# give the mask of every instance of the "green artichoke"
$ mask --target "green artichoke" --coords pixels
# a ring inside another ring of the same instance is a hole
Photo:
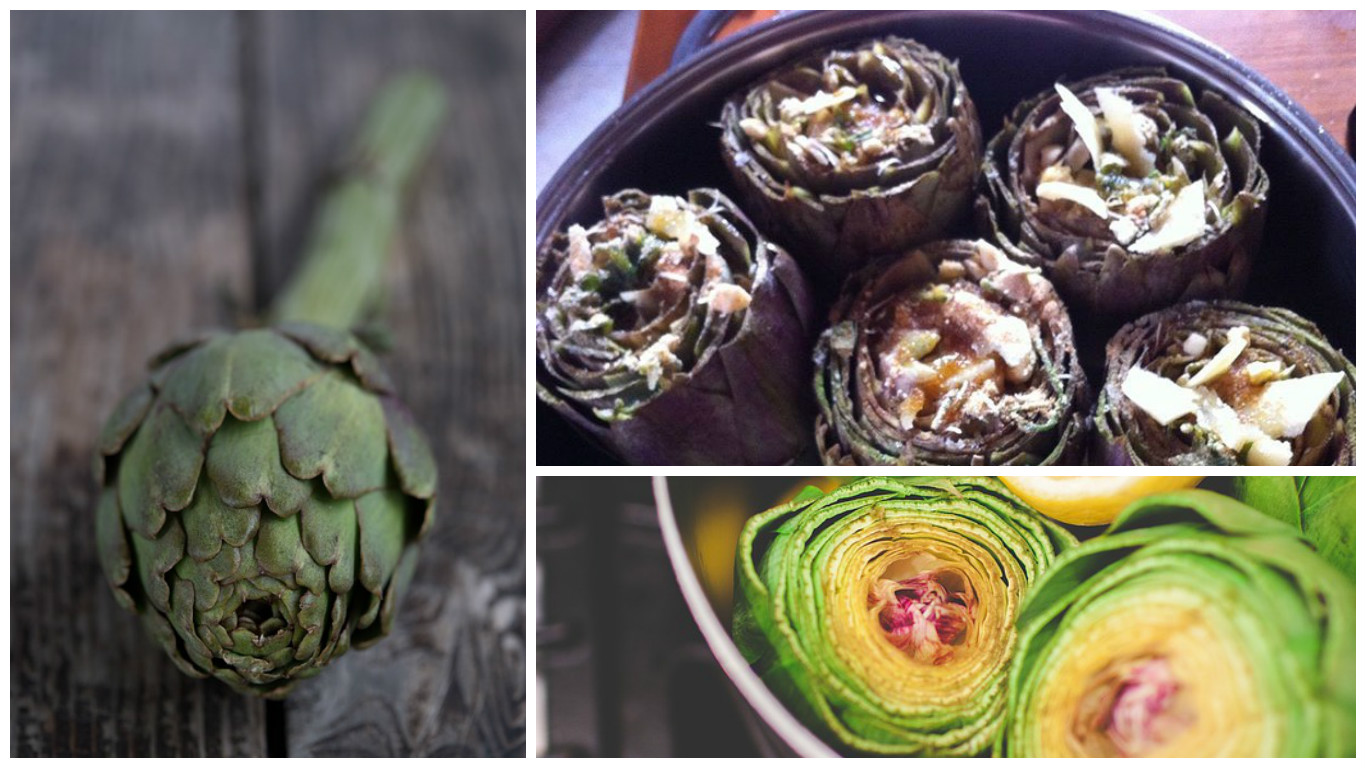
[[[353,645],[362,648],[388,633],[399,598],[416,565],[418,541],[432,518],[437,469],[426,441],[372,355],[350,333],[301,325],[212,336],[172,348],[154,361],[150,383],[137,388],[116,409],[99,438],[101,492],[96,526],[101,562],[121,605],[140,614],[180,670],[197,677],[212,675],[240,690],[277,698]]]
[[[1014,619],[1027,590],[1076,539],[1022,503],[994,478],[869,478],[823,494],[813,488],[790,502],[753,517],[744,527],[737,551],[737,588],[732,631],[737,646],[758,675],[791,710],[835,748],[850,754],[961,756],[981,754],[995,742],[1005,709],[1007,676],[1015,643]]]
[[[277,327],[208,335],[170,348],[152,361],[150,378],[119,403],[100,435],[96,468],[100,491],[95,523],[100,561],[120,605],[142,616],[151,633],[182,672],[198,677],[214,676],[240,691],[277,699],[352,646],[367,646],[389,632],[402,591],[415,570],[419,541],[431,520],[437,482],[435,461],[426,441],[372,352],[347,330],[367,316],[377,300],[384,258],[398,225],[401,192],[434,137],[444,110],[444,94],[433,80],[415,75],[398,79],[382,91],[360,134],[348,169],[324,201],[303,266],[273,308]]]
[[[774,71],[723,105],[720,146],[744,202],[764,231],[781,237],[811,273],[838,280],[865,263],[870,256],[894,252],[943,235],[967,213],[981,156],[981,132],[976,110],[954,62],[913,40],[890,37],[811,56]]]
[[[1086,381],[1076,356],[1071,322],[1061,301],[1038,270],[1017,265],[985,241],[950,240],[928,244],[899,257],[876,262],[851,277],[831,313],[831,327],[820,337],[815,353],[815,390],[820,412],[815,427],[822,460],[828,464],[1064,464],[1077,462],[1083,453],[1088,407]]]
[[[764,239],[729,199],[712,189],[691,191],[686,199],[628,190],[604,199],[605,219],[588,229],[575,224],[546,243],[538,256],[536,339],[539,361],[537,395],[576,427],[628,462],[646,464],[790,464],[810,447],[809,349],[817,321],[806,281],[788,254]]]
[[[1055,757],[1074,756],[1349,756],[1355,753],[1355,591],[1353,583],[1314,553],[1293,529],[1231,499],[1207,491],[1189,490],[1145,498],[1129,506],[1103,535],[1062,554],[1028,594],[1017,620],[1018,635],[1002,749],[1009,756]]]
[[[1074,312],[1126,319],[1187,299],[1237,297],[1243,292],[1261,238],[1268,188],[1267,176],[1258,159],[1260,126],[1249,114],[1213,92],[1203,92],[1197,102],[1188,86],[1159,69],[1132,69],[1113,72],[1049,90],[1015,107],[1003,130],[987,143],[983,190],[976,203],[978,223],[1016,261],[1042,267]]]
[[[1105,383],[1095,408],[1096,458],[1113,465],[1351,465],[1355,463],[1355,368],[1340,351],[1336,351],[1313,324],[1289,310],[1226,301],[1208,302],[1195,301],[1150,314],[1123,327],[1107,344]]]

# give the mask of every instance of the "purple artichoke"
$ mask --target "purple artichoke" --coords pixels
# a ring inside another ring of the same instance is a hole
[[[976,110],[954,62],[913,40],[891,37],[811,56],[776,70],[725,103],[721,118],[723,154],[748,210],[753,212],[764,231],[779,234],[811,273],[841,279],[875,255],[897,251],[942,236],[967,212],[981,155],[981,132]]]
[[[817,321],[805,278],[786,252],[764,239],[733,203],[715,190],[689,191],[687,199],[628,190],[604,199],[605,219],[587,229],[577,224],[558,234],[538,253],[536,341],[539,360],[537,395],[567,420],[627,462],[641,464],[791,464],[811,447],[810,345]]]
[[[816,351],[817,441],[826,464],[1075,464],[1083,451],[1088,386],[1076,357],[1071,321],[1052,287],[1035,269],[1017,265],[985,241],[950,240],[928,244],[903,256],[874,263],[850,278],[831,314],[831,327],[821,336]]]
[[[1116,71],[1068,85],[1061,84],[1017,106],[1003,128],[987,145],[983,190],[976,203],[978,226],[1017,262],[1041,267],[1073,310],[1125,320],[1185,299],[1237,297],[1243,292],[1263,228],[1269,180],[1257,157],[1261,128],[1250,115],[1213,92],[1204,92],[1197,101],[1188,86],[1157,68]]]

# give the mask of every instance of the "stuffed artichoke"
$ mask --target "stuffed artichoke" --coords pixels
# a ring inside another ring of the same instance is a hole
[[[1160,70],[1134,69],[1118,71],[1052,89],[1019,105],[987,147],[983,191],[976,204],[978,223],[1015,261],[1041,267],[1073,309],[1125,320],[1183,299],[1238,297],[1245,287],[1263,227],[1269,180],[1258,159],[1260,127],[1250,115],[1208,90],[1197,101],[1187,85]]]
[[[1026,590],[1074,540],[1064,529],[1032,511],[992,478],[914,479],[872,478],[855,482],[824,495],[812,488],[789,503],[753,517],[744,528],[737,552],[737,587],[733,624],[734,641],[762,679],[799,717],[837,749],[854,754],[965,756],[984,753],[996,739],[1004,713],[1007,677],[1015,641],[1014,620]]]
[[[1063,554],[1030,590],[1017,620],[1019,639],[1012,671],[1003,750],[1009,756],[1157,757],[1162,756],[1351,756],[1355,750],[1355,586],[1313,552],[1293,529],[1228,498],[1205,491],[1191,490],[1145,498],[1129,507],[1103,535]]]
[[[815,390],[820,411],[815,429],[822,460],[828,464],[1074,464],[1083,453],[1088,403],[1086,382],[1075,353],[1071,324],[1064,306],[1038,270],[1017,265],[985,241],[933,242],[903,256],[878,262],[851,277],[831,314],[831,327],[820,337],[815,354]]]
[[[1204,302],[1196,301],[1147,315],[1121,329],[1107,344],[1105,385],[1096,405],[1097,458],[1112,465],[1352,465],[1355,461],[1355,369],[1342,353],[1334,349],[1313,324],[1286,309],[1258,307],[1232,301]]]
[[[721,118],[721,145],[726,162],[745,203],[765,231],[781,237],[812,273],[839,280],[875,254],[889,253],[941,236],[967,212],[981,155],[981,133],[976,110],[954,62],[912,40],[892,37],[815,55],[779,69],[725,103]]]
[[[815,332],[815,316],[805,279],[788,254],[764,239],[731,202],[715,190],[694,190],[685,198],[629,190],[604,199],[606,218],[588,229],[575,224],[553,238],[538,255],[536,342],[539,360],[537,395],[572,423],[628,462],[648,464],[779,464],[792,462],[810,446],[809,344]]]

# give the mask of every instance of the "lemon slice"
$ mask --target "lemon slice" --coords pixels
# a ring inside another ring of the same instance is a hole
[[[1043,514],[1067,524],[1086,526],[1108,525],[1132,501],[1152,494],[1194,487],[1203,478],[1182,476],[1138,477],[1028,476],[1015,477],[1001,477],[1000,480],[1022,499]]]

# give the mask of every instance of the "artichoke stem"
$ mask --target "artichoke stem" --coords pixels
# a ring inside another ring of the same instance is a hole
[[[345,164],[343,172],[326,194],[315,221],[302,262],[275,302],[269,317],[274,324],[301,322],[349,330],[362,323],[379,304],[383,291],[383,269],[400,220],[402,195],[435,141],[447,104],[442,85],[429,75],[410,73],[395,78],[383,88],[371,106]]]

